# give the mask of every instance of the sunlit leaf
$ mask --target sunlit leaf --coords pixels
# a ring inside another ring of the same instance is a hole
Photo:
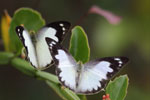
[[[127,93],[128,84],[128,80],[129,80],[127,75],[124,75],[120,76],[116,78],[112,81],[109,82],[106,88],[106,93],[110,95],[110,99],[113,100],[124,100]]]
[[[9,52],[0,52],[0,64],[4,64],[2,65],[7,64],[11,61],[10,60],[14,57],[14,54]]]
[[[70,52],[72,55],[76,60],[76,61],[80,61],[84,63],[88,61],[90,56],[90,50],[88,42],[88,39],[85,32],[84,31],[82,27],[78,26],[74,27],[72,30],[72,34],[70,42],[70,49],[69,47]]]
[[[45,25],[45,21],[44,20],[38,12],[32,9],[28,8],[21,8],[19,9],[14,13],[11,24],[10,25],[10,29],[9,31],[11,39],[10,38],[11,44],[11,50],[14,52],[21,52],[22,45],[20,40],[17,35],[15,30],[16,26],[18,26],[22,24],[23,24],[28,31],[32,31],[37,32],[41,27]]]
[[[9,51],[10,47],[9,46],[10,39],[9,34],[9,30],[10,26],[11,18],[5,9],[4,14],[2,17],[1,22],[1,33],[4,45],[5,51]]]

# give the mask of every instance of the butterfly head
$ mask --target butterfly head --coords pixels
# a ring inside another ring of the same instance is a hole
[[[77,64],[79,66],[82,68],[83,66],[83,62],[82,61],[78,61]]]

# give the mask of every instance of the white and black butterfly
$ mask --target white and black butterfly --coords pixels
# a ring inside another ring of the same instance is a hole
[[[27,30],[22,26],[17,26],[16,28],[16,32],[23,44],[26,50],[27,54],[27,58],[29,61],[35,68],[40,69],[45,69],[48,65],[49,67],[51,63],[52,65],[52,60],[51,53],[49,51],[48,46],[45,40],[45,37],[48,37],[54,40],[59,43],[62,41],[65,35],[68,31],[70,27],[71,26],[69,22],[63,21],[57,21],[59,22],[54,22],[47,25],[42,28],[31,38],[31,36]]]
[[[87,95],[96,93],[102,90],[104,90],[103,89],[107,83],[107,81],[115,75],[122,67],[124,65],[128,62],[128,58],[124,57],[109,57],[97,59],[84,64],[78,63],[76,63],[76,62],[69,52],[65,49],[58,43],[51,39],[47,38],[46,39],[46,40],[49,46],[49,48],[55,63],[57,67],[56,69],[56,73],[62,85],[70,89],[76,93],[81,94],[85,94]]]

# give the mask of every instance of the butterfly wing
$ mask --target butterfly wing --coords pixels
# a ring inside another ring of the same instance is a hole
[[[91,61],[85,64],[83,68],[79,79],[78,84],[76,91],[77,93],[86,94],[93,94],[98,92],[104,88],[106,84],[106,82],[116,74],[123,66],[125,64],[128,62],[128,58],[124,57],[105,57],[107,58],[102,58],[97,60]]]
[[[30,36],[27,30],[22,26],[17,26],[16,28],[16,32],[18,36],[22,42],[25,48],[27,53],[27,57],[31,64],[35,67],[39,66],[38,65],[36,57],[35,48],[33,44]]]
[[[49,51],[48,46],[45,40],[45,37],[51,38],[51,39],[55,40],[55,41],[60,43],[63,39],[65,35],[68,31],[70,27],[71,26],[69,22],[63,21],[57,21],[59,22],[54,22],[47,25],[40,30],[37,34],[36,41],[37,39],[35,46],[36,44],[36,49],[38,62],[39,66],[38,66],[40,69],[45,68],[45,67],[50,65],[52,63],[52,59],[51,54]]]
[[[79,66],[74,60],[72,56],[63,48],[56,42],[51,39],[47,38],[46,38],[49,48],[52,54],[53,59],[57,67],[56,70],[59,80],[64,86],[69,88],[75,92],[79,94],[93,94],[98,92],[104,88],[106,84],[106,82],[116,74],[123,66],[125,64],[128,62],[128,58],[124,57],[112,57],[102,58],[97,60],[91,61],[83,65],[83,66],[81,69],[81,71],[77,71],[79,70]]]
[[[77,66],[75,61],[69,53],[56,42],[49,38],[46,38],[46,40],[48,44],[50,50],[52,54],[52,56],[56,66],[57,66],[56,71],[57,77],[58,75],[59,80],[63,85],[64,86],[70,88],[71,90],[75,90],[76,86],[76,72],[77,74],[76,70]]]

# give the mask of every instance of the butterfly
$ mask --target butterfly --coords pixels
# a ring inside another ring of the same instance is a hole
[[[54,22],[47,25],[41,28],[35,35],[31,36],[27,30],[27,29],[24,28],[24,26],[17,26],[16,28],[16,32],[18,36],[22,42],[23,46],[24,46],[27,53],[27,58],[31,64],[33,66],[38,69],[44,69],[51,65],[53,63],[51,53],[49,51],[48,46],[45,40],[45,37],[48,37],[54,40],[59,43],[63,40],[65,35],[68,31],[71,25],[69,22],[63,21],[57,21],[59,22]]]
[[[96,93],[102,90],[103,90],[107,83],[107,81],[111,79],[128,61],[128,58],[124,57],[107,57],[94,60],[88,62],[84,64],[80,63],[77,63],[75,60],[67,50],[63,48],[60,44],[49,38],[46,38],[47,43],[49,47],[49,49],[51,53],[56,66],[56,73],[61,84],[66,87],[78,94],[83,94],[88,95]]]

